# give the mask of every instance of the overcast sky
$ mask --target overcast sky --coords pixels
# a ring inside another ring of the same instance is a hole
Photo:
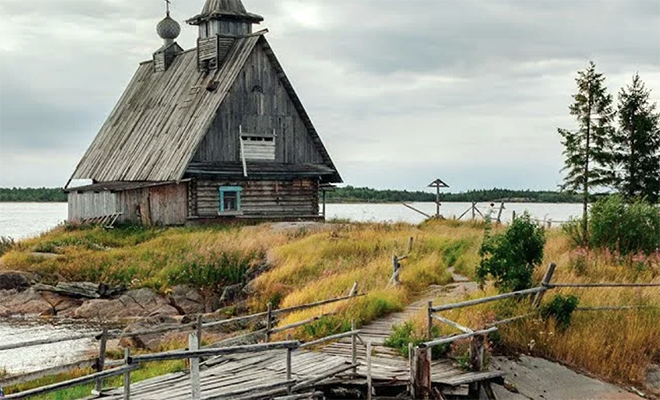
[[[454,191],[496,187],[553,189],[561,182],[562,149],[556,129],[575,127],[567,109],[574,91],[576,72],[594,60],[614,95],[638,70],[656,101],[660,100],[660,0],[243,0],[248,10],[265,16],[268,37],[347,184],[383,188],[422,189],[438,176],[450,184]],[[63,186],[125,88],[140,62],[148,59],[161,44],[154,27],[164,14],[164,0],[0,0],[0,186]],[[185,49],[194,46],[197,30],[182,21],[200,12],[204,0],[172,0],[172,16],[184,25],[179,42]]]

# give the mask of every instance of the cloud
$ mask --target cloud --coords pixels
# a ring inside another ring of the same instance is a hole
[[[656,0],[610,0],[606,1],[506,0],[243,0],[249,10],[263,15],[270,30],[268,37],[348,184],[418,189],[439,176],[458,190],[494,186],[554,188],[561,180],[562,151],[555,128],[575,126],[567,111],[573,90],[575,73],[593,59],[606,75],[613,95],[638,70],[658,101],[660,94],[660,3]],[[160,45],[154,27],[164,14],[161,0],[3,0],[0,4],[0,150],[0,185],[62,185],[110,112],[138,65]],[[172,13],[180,22],[200,11],[203,1],[173,0]],[[179,42],[188,49],[195,44],[196,28],[185,26]]]

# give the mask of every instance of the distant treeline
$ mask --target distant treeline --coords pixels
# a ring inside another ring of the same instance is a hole
[[[67,196],[61,188],[0,188],[0,202],[67,202]]]
[[[443,202],[483,202],[501,200],[509,202],[567,203],[581,202],[579,196],[559,192],[545,191],[528,191],[497,189],[477,190],[462,193],[444,193],[440,196]],[[327,202],[344,203],[375,203],[398,202],[435,202],[435,194],[430,192],[398,190],[379,190],[368,188],[358,188],[351,186],[346,186],[327,193]],[[67,195],[59,188],[0,188],[0,202],[67,202]]]
[[[445,202],[483,202],[501,200],[509,202],[565,203],[580,203],[580,197],[571,194],[549,191],[542,191],[495,189],[488,190],[476,190],[463,193],[441,193],[441,200]],[[338,203],[358,203],[362,202],[371,203],[398,202],[434,202],[437,195],[433,193],[418,191],[394,190],[379,190],[368,188],[359,188],[346,186],[327,193],[327,201]]]

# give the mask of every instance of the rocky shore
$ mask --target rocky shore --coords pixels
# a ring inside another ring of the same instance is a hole
[[[72,283],[60,283],[55,286],[44,285],[38,282],[38,277],[23,272],[0,271],[0,318],[23,316],[83,320],[87,322],[104,323],[113,322],[118,323],[151,317],[177,317],[215,311],[223,305],[234,301],[244,290],[243,284],[226,287],[220,296],[205,296],[194,288],[186,285],[175,286],[164,295],[147,288],[131,290],[121,287],[112,287],[84,282]]]

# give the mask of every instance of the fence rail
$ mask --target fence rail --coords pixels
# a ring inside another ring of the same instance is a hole
[[[12,350],[42,345],[54,344],[77,340],[92,339],[98,340],[100,345],[99,354],[97,358],[25,374],[7,377],[0,381],[4,385],[29,382],[31,376],[44,377],[71,371],[84,367],[94,367],[99,372],[84,377],[41,388],[48,391],[28,391],[4,397],[8,399],[25,398],[90,382],[97,382],[93,394],[101,396],[103,389],[103,380],[109,377],[124,374],[125,384],[130,392],[130,381],[126,381],[131,371],[125,370],[126,366],[155,361],[186,359],[197,360],[201,358],[248,352],[259,352],[269,348],[294,350],[302,347],[302,343],[289,341],[269,344],[227,347],[201,346],[203,329],[211,328],[259,319],[266,319],[266,329],[244,335],[246,337],[258,337],[260,332],[265,338],[266,342],[270,342],[270,335],[309,324],[332,313],[328,313],[306,320],[280,327],[274,327],[277,316],[358,298],[366,295],[357,291],[359,284],[355,283],[350,290],[349,295],[276,310],[269,304],[268,311],[245,316],[204,323],[202,315],[198,316],[197,321],[183,325],[165,326],[153,329],[130,332],[109,331],[105,329],[101,332],[78,335],[70,337],[39,340],[0,346],[0,351]],[[195,331],[196,346],[189,345],[189,349],[195,346],[195,350],[179,351],[130,357],[130,352],[126,356],[123,373],[116,369],[104,371],[107,367],[121,365],[121,361],[105,362],[107,340],[187,330]],[[339,336],[342,338],[352,336],[345,333],[310,343],[333,341]],[[359,331],[354,329],[350,332],[356,341]]]

